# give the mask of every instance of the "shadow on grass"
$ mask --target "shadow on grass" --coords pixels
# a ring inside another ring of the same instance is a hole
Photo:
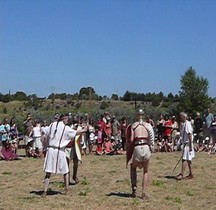
[[[132,193],[127,193],[115,192],[111,192],[105,195],[110,196],[114,196],[128,198],[132,197],[131,194]]]
[[[49,190],[47,193],[48,197],[49,195],[53,196],[51,195],[63,194],[61,192],[57,191]],[[31,191],[30,194],[35,194],[41,196],[43,193],[43,191],[39,190],[41,191]]]
[[[173,176],[167,175],[165,176],[159,176],[156,178],[163,178],[171,180],[171,179],[175,180],[179,180],[175,177],[177,176]]]

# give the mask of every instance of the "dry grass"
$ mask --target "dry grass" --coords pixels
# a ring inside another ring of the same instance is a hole
[[[215,209],[216,203],[216,180],[215,176],[216,172],[215,155],[208,155],[205,153],[197,153],[193,162],[194,174],[194,179],[178,181],[171,177],[179,173],[180,167],[179,165],[174,173],[173,169],[181,154],[177,152],[175,153],[154,153],[151,159],[149,171],[148,190],[149,200],[144,201],[139,198],[132,198],[129,196],[131,191],[130,187],[129,170],[125,168],[125,156],[83,156],[83,163],[79,165],[79,169],[78,173],[80,181],[78,185],[70,186],[71,190],[70,195],[62,195],[61,193],[64,189],[62,181],[63,181],[62,175],[52,175],[50,186],[51,190],[49,195],[45,198],[39,197],[42,191],[44,174],[43,169],[43,159],[24,158],[21,160],[8,162],[0,161],[0,209],[20,209],[63,209],[86,210],[130,209],[137,210],[141,209],[158,210],[172,210],[179,209],[183,210],[204,209]],[[138,195],[141,195],[141,171],[138,171]]]

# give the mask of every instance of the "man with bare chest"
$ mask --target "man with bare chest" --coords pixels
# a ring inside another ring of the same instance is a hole
[[[147,198],[146,192],[148,173],[149,162],[150,158],[152,149],[153,151],[154,143],[154,132],[152,126],[148,123],[144,121],[144,114],[143,110],[139,109],[137,113],[137,121],[128,127],[128,129],[131,129],[126,133],[130,133],[130,135],[127,135],[127,142],[128,146],[127,153],[127,162],[129,161],[132,156],[132,161],[130,170],[130,174],[132,191],[132,197],[136,197],[137,181],[137,174],[136,170],[138,166],[139,169],[143,168],[142,190],[142,198],[145,199]]]

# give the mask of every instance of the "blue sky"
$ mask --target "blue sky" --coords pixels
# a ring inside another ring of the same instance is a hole
[[[216,0],[210,0],[77,0],[0,0],[0,75],[1,79],[0,86],[0,92],[6,94],[10,90],[12,94],[23,90],[27,95],[36,94],[41,97],[47,97],[51,92],[75,94],[83,87],[93,87],[97,94],[111,96],[112,92],[121,96],[127,91],[142,93],[153,92],[158,93],[162,91],[165,95],[169,93],[177,94],[180,90],[180,78],[191,65],[196,71],[197,75],[209,80],[209,96],[216,98]]]

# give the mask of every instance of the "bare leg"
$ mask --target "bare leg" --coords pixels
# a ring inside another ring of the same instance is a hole
[[[70,159],[68,158],[66,158],[69,170],[68,175],[68,182],[70,185]]]
[[[165,142],[164,146],[165,152],[169,151],[167,150],[167,146]]]
[[[75,182],[76,183],[80,182],[79,181],[77,177],[78,165],[78,159],[77,158],[73,160],[73,179]]]
[[[147,184],[148,174],[149,160],[148,160],[144,162],[143,167],[143,173],[142,188],[142,199],[147,199],[148,197],[146,194]]]
[[[65,190],[64,195],[65,193],[65,195],[69,193],[69,174],[67,173],[68,174],[64,174],[64,178]]]
[[[47,194],[47,192],[49,184],[49,180],[51,176],[51,173],[46,173],[44,181],[44,191],[42,195],[42,197],[45,197]]]
[[[28,142],[25,147],[25,149],[26,157],[30,157],[30,146]]]
[[[93,144],[89,144],[89,154],[92,155],[93,148]]]
[[[192,162],[191,161],[187,161],[189,170],[189,175],[190,175],[194,174],[192,172],[192,165],[191,167]]]
[[[85,148],[84,147],[83,152],[86,156],[87,154],[87,149]]]
[[[184,175],[184,174],[186,167],[187,161],[183,160],[182,161],[182,166],[181,173],[183,177]]]

